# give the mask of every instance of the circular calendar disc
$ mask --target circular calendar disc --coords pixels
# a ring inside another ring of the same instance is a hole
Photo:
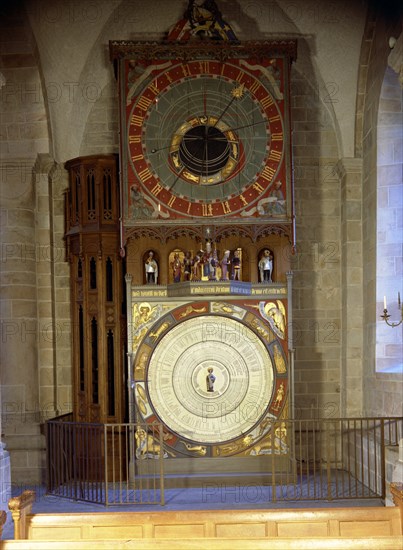
[[[265,414],[269,405],[273,389],[273,365],[265,345],[256,333],[236,319],[213,315],[189,318],[177,324],[157,343],[147,368],[146,383],[150,404],[158,418],[173,432],[188,440],[208,444],[216,444],[234,439],[251,430]]]

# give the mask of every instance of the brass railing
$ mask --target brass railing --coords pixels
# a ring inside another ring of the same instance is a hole
[[[403,419],[399,417],[392,418],[347,418],[304,420],[290,420],[285,422],[292,436],[293,442],[293,452],[290,457],[296,467],[285,472],[281,470],[277,473],[271,496],[272,500],[327,500],[385,498],[386,487],[385,468],[385,449],[388,445],[397,446],[403,433]]]
[[[69,421],[66,416],[47,421],[47,492],[62,497],[107,505],[132,504],[164,504],[164,491],[163,456],[158,452],[163,446],[162,424],[116,424],[84,423]],[[141,440],[141,433],[149,436]]]
[[[246,452],[251,455],[264,455],[267,459],[267,466],[260,479],[268,501],[327,500],[385,498],[386,487],[385,470],[385,447],[389,445],[396,446],[403,435],[403,419],[399,417],[387,418],[350,418],[273,421],[269,436],[264,443],[258,442]],[[47,492],[58,496],[108,505],[143,504],[164,504],[164,462],[168,455],[164,452],[162,424],[102,424],[73,422],[70,415],[47,421]]]

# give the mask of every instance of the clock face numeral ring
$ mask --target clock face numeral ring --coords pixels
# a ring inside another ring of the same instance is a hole
[[[129,186],[138,186],[154,209],[157,203],[159,215],[166,218],[220,216],[237,216],[249,209],[256,213],[262,200],[267,201],[271,187],[284,173],[283,103],[274,99],[269,79],[264,76],[268,71],[267,67],[237,60],[222,62],[213,60],[184,62],[174,59],[163,66],[154,65],[152,73],[144,77],[138,94],[127,109],[129,158],[131,169],[128,180]]]

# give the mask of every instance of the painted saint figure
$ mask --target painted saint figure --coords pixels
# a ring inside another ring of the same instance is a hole
[[[276,397],[274,403],[272,407],[273,410],[277,411],[279,410],[283,400],[285,391],[283,382],[282,381],[277,391]]]
[[[148,284],[157,284],[158,274],[158,265],[154,258],[154,254],[153,251],[149,251],[148,257],[145,262],[146,282]]]
[[[192,259],[192,255],[190,251],[186,251],[183,263],[184,273],[184,280],[186,281],[190,281],[191,279],[192,267],[193,263]]]
[[[269,250],[265,249],[259,263],[260,282],[271,283],[272,281],[272,256]]]
[[[210,256],[209,263],[210,263],[209,274],[209,280],[216,280],[217,278],[217,268],[219,264],[217,255],[217,251],[215,247],[214,248]]]
[[[201,279],[202,260],[201,259],[203,255],[203,251],[199,251],[195,256],[192,262],[192,281],[200,281]]]
[[[241,261],[238,250],[234,251],[234,256],[232,260],[232,266],[231,279],[240,281],[241,265]]]
[[[182,269],[182,264],[180,260],[179,253],[175,252],[177,253],[174,253],[174,258],[172,262],[171,261],[171,266],[173,274],[173,279],[174,283],[177,283],[181,281]]]
[[[230,261],[229,257],[230,255],[230,251],[226,250],[223,257],[221,261],[221,280],[225,280],[224,281],[229,279],[228,270],[228,266],[230,265]]]
[[[214,383],[216,379],[216,378],[213,373],[213,368],[211,367],[208,368],[208,373],[206,377],[206,380],[207,392],[214,392]]]
[[[206,249],[203,253],[202,251],[201,259],[202,267],[203,265],[202,272],[202,278],[203,280],[207,280],[211,278],[211,272],[212,264],[211,266],[212,256],[212,250],[211,243],[210,241],[206,241]]]
[[[270,193],[270,197],[275,200],[269,204],[269,209],[267,213],[272,216],[280,216],[285,215],[286,211],[284,195],[281,189],[282,185],[281,181],[276,181],[274,185],[274,189]]]

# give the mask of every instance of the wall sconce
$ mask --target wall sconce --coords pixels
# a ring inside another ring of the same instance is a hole
[[[400,293],[399,291],[398,293],[398,308],[401,313],[401,317],[400,321],[396,322],[389,322],[390,315],[388,313],[386,301],[386,296],[384,296],[384,306],[383,315],[380,316],[386,323],[388,326],[395,327],[400,325],[403,321],[403,311],[401,306]]]

